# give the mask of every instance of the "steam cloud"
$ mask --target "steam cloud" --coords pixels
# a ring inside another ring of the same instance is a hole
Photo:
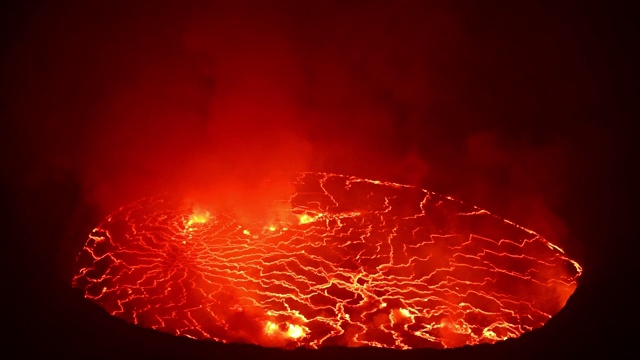
[[[248,215],[261,211],[260,206],[284,194],[286,189],[265,190],[265,181],[296,171],[326,171],[408,183],[459,197],[537,230],[551,241],[561,245],[568,231],[556,212],[567,207],[567,187],[586,166],[572,150],[602,135],[597,128],[578,124],[594,94],[570,29],[563,28],[565,8],[545,9],[533,2],[515,7],[503,2],[476,4],[404,1],[147,2],[118,1],[99,3],[66,2],[45,5],[30,20],[21,38],[11,49],[6,73],[13,90],[8,105],[16,120],[11,131],[19,140],[20,160],[10,160],[8,166],[26,174],[21,181],[35,188],[48,181],[74,181],[82,185],[84,201],[96,203],[106,212],[137,198],[177,189],[197,200],[244,206]]]

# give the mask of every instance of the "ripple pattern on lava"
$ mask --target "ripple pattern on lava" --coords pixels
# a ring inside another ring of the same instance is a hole
[[[165,196],[143,199],[116,210],[94,229],[77,258],[77,270],[72,284],[111,314],[138,325],[181,336],[232,343],[248,343],[271,347],[375,346],[401,349],[430,347],[443,348],[489,343],[515,337],[540,327],[562,308],[574,291],[582,269],[559,248],[532,231],[477,208],[415,187],[325,173],[303,173],[294,179],[292,196],[272,205],[290,215],[270,220],[242,221],[231,212],[219,212]]]

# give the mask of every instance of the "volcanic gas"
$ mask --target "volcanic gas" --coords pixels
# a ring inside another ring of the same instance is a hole
[[[143,199],[117,209],[92,231],[77,258],[77,270],[72,284],[111,314],[137,325],[172,334],[229,343],[249,343],[269,347],[375,346],[402,349],[431,347],[444,348],[495,342],[515,337],[540,327],[561,310],[576,288],[582,268],[559,248],[532,231],[473,206],[416,187],[327,173],[300,173],[292,179],[292,194],[269,205],[274,211],[269,220],[240,218],[233,210],[225,211],[168,195]]]

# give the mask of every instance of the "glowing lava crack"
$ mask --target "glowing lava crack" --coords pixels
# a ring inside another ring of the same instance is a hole
[[[287,208],[289,215],[274,221],[241,222],[236,217],[208,209],[195,209],[192,205],[166,197],[148,198],[123,207],[106,218],[92,233],[79,255],[73,285],[113,315],[135,324],[178,335],[228,342],[252,343],[272,347],[370,346],[395,348],[450,347],[487,343],[515,337],[542,326],[563,307],[575,289],[582,269],[560,249],[535,233],[479,209],[415,187],[330,174],[304,173],[292,182],[294,190],[290,198],[272,204],[275,209]]]

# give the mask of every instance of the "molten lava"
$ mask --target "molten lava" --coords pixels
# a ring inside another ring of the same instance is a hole
[[[270,347],[375,346],[401,349],[430,347],[443,348],[494,342],[515,337],[542,326],[562,308],[575,290],[582,268],[559,248],[533,232],[474,207],[415,187],[330,174],[302,173],[292,182],[295,192],[272,207],[280,209],[287,203],[290,214],[275,221],[241,221],[230,213],[205,209],[168,197],[147,198],[121,208],[106,218],[92,233],[77,259],[77,271],[72,284],[111,314],[144,327],[193,338],[257,344]]]

